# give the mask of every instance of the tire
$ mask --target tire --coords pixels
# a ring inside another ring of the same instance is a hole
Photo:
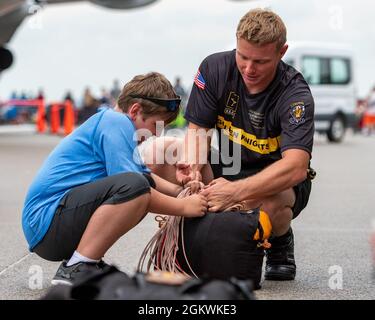
[[[333,118],[333,119],[330,124],[330,126],[326,133],[327,137],[330,142],[338,143],[342,141],[345,135],[346,128],[346,124],[344,119],[342,116],[338,115]]]
[[[0,72],[8,68],[12,65],[13,61],[13,54],[7,49],[3,47],[0,47]]]

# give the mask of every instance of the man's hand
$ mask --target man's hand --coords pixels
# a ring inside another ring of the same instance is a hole
[[[207,198],[208,204],[208,212],[214,212],[222,210],[239,202],[235,188],[235,183],[227,180],[223,178],[219,178],[214,180],[200,192]]]
[[[198,192],[204,188],[204,186],[203,182],[196,180],[191,180],[193,181],[189,181],[185,186],[186,188],[189,187],[192,194],[198,193]]]

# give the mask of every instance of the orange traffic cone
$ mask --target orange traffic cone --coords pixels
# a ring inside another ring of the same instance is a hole
[[[60,126],[60,109],[58,104],[54,104],[51,106],[50,119],[50,131],[52,134],[56,134],[59,132]]]
[[[67,135],[71,133],[74,129],[74,127],[75,117],[72,103],[68,100],[65,102],[65,106],[64,125],[64,134]]]
[[[36,121],[37,131],[40,133],[44,133],[46,129],[46,121],[45,116],[46,116],[45,112],[45,108],[44,101],[45,100],[41,99],[39,100],[38,101],[37,117]]]

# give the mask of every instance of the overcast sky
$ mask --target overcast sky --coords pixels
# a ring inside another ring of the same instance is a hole
[[[346,43],[352,47],[356,55],[356,73],[359,96],[364,96],[375,83],[375,3],[371,0],[279,0],[257,1],[203,0],[160,0],[150,6],[133,10],[110,10],[88,3],[53,5],[48,5],[37,15],[26,20],[20,27],[8,46],[15,54],[15,63],[9,70],[3,73],[0,79],[0,98],[7,98],[12,90],[35,92],[42,86],[49,100],[61,99],[67,89],[71,89],[75,97],[79,99],[85,86],[89,86],[97,95],[103,86],[109,88],[112,84],[113,79],[118,78],[122,85],[131,79],[134,75],[151,71],[158,71],[164,74],[173,82],[176,75],[180,75],[185,86],[190,87],[197,68],[204,57],[214,52],[226,50],[235,43],[235,29],[240,18],[252,7],[270,7],[282,17],[288,28],[288,40],[299,41],[317,41]]]

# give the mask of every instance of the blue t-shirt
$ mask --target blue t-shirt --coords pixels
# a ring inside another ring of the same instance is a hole
[[[149,169],[144,165],[138,153],[135,135],[135,126],[126,114],[107,109],[103,109],[89,119],[59,143],[45,161],[32,183],[26,196],[22,219],[23,229],[31,250],[40,242],[46,233],[52,221],[55,212],[61,200],[66,193],[73,188],[105,177],[125,172],[150,173]]]

